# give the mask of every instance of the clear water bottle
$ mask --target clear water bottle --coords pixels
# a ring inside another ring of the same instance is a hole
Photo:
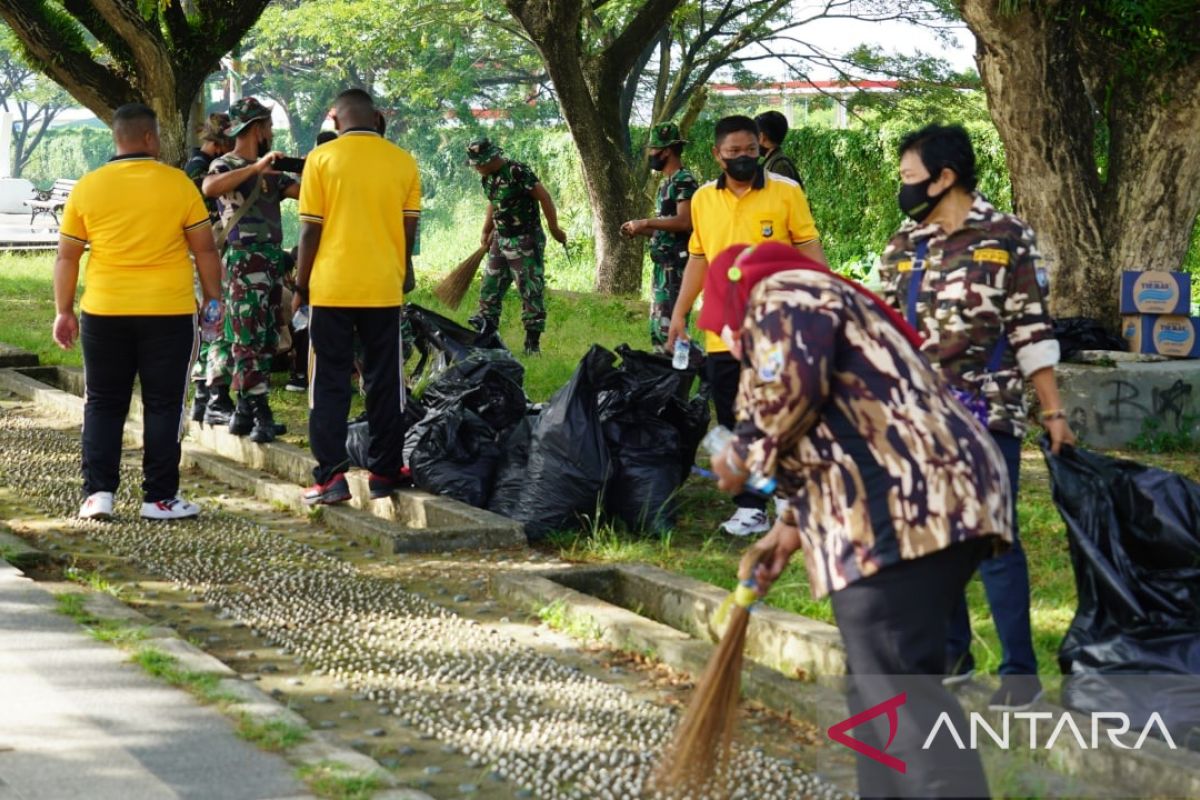
[[[673,368],[677,370],[684,370],[688,368],[690,361],[690,343],[681,337],[676,340],[674,347],[672,363]]]
[[[221,336],[220,324],[223,316],[220,302],[213,298],[204,307],[201,317],[201,337],[206,342],[213,342]]]
[[[310,306],[304,305],[297,310],[292,319],[292,326],[294,331],[299,332],[307,329],[310,321]]]
[[[717,426],[709,431],[702,441],[702,446],[714,459],[722,454],[735,436],[729,429],[722,426]],[[746,481],[746,486],[754,491],[766,495],[770,495],[774,493],[777,483],[773,477],[766,477],[753,472]]]

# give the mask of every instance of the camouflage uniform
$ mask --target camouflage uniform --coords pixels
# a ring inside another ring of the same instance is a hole
[[[677,232],[655,231],[650,241],[649,252],[653,266],[652,297],[650,311],[650,338],[656,350],[665,349],[672,313],[680,292],[683,274],[689,257],[688,250],[690,230]],[[656,202],[656,217],[675,217],[679,202],[690,201],[699,187],[698,181],[688,169],[682,168],[663,181],[659,189]]]
[[[492,204],[495,229],[488,260],[483,274],[480,298],[480,315],[498,326],[502,311],[503,296],[514,279],[522,302],[522,321],[526,331],[544,332],[546,315],[544,301],[544,254],[546,238],[542,228],[538,203],[530,194],[540,180],[530,167],[518,161],[508,160],[498,171],[482,178],[484,192]]]
[[[192,373],[192,380],[203,381],[211,385],[229,385],[231,379],[230,368],[229,345],[223,340],[211,342],[202,339]],[[197,148],[185,164],[184,171],[200,191],[204,178],[208,173],[214,159]],[[215,226],[221,219],[216,199],[205,197],[205,205],[209,213],[210,222]],[[227,283],[223,270],[222,279],[222,295],[227,290]]]
[[[227,277],[224,342],[229,350],[214,357],[231,366],[233,388],[244,394],[255,394],[266,390],[272,354],[278,343],[277,320],[282,294],[282,280],[287,268],[286,256],[282,247],[282,228],[280,206],[284,191],[298,181],[288,174],[253,177],[218,199],[221,218],[226,226],[253,190],[254,181],[263,181],[263,186],[252,210],[245,214],[230,232],[225,257],[225,273]],[[209,174],[223,174],[253,163],[231,153],[213,160]]]
[[[937,226],[906,222],[888,244],[881,259],[882,296],[916,326],[925,339],[922,351],[937,367],[967,405],[977,405],[992,432],[1020,437],[1025,434],[1027,411],[1022,377],[1058,364],[1059,348],[1037,278],[1036,263],[1039,257],[1033,231],[1017,217],[1002,213],[977,192],[964,226],[947,237]],[[914,268],[924,277],[919,286],[911,285]]]
[[[749,471],[776,477],[780,494],[790,501],[783,518],[800,529],[813,596],[820,598],[902,561],[919,558],[968,540],[995,535],[997,544],[1011,540],[1009,482],[1000,450],[975,417],[957,402],[935,370],[870,300],[831,274],[810,270],[776,272],[753,287],[742,337],[744,352],[734,447]]]

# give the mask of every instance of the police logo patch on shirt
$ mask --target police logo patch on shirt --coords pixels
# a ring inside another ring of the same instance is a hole
[[[772,237],[774,232],[773,224],[773,220],[763,220],[761,223],[761,231],[763,239],[768,239]]]
[[[973,252],[973,260],[977,262],[987,262],[996,263],[1002,265],[1007,265],[1010,260],[1010,255],[1008,251],[1003,249],[987,248],[981,248]]]
[[[760,380],[767,383],[779,381],[783,372],[784,360],[783,343],[776,343],[763,354],[758,372]]]

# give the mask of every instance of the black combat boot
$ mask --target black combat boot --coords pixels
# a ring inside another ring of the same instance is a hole
[[[524,355],[540,355],[540,337],[541,331],[527,330],[524,347]]]
[[[240,394],[236,407],[229,420],[228,429],[231,434],[241,437],[246,436],[254,429],[255,422],[253,401],[254,397],[244,394]]]
[[[273,414],[270,408],[268,394],[253,395],[250,400],[253,416],[253,427],[249,436],[250,440],[256,443],[262,444],[274,441],[278,435],[287,431],[284,427],[275,423]]]
[[[195,390],[191,412],[191,421],[198,423],[203,423],[205,417],[207,404],[209,397],[209,390],[205,381],[197,381],[195,384]]]
[[[208,399],[203,418],[204,425],[213,426],[227,426],[234,411],[234,405],[229,392],[229,387],[225,385],[219,385],[208,388]]]

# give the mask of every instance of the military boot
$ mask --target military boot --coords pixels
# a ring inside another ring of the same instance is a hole
[[[236,407],[229,420],[228,429],[231,434],[241,437],[246,436],[253,430],[255,422],[254,413],[253,397],[245,394],[240,394]]]
[[[209,397],[209,389],[207,385],[204,381],[197,381],[195,384],[195,390],[191,412],[191,421],[198,423],[203,423],[207,409],[206,409]]]
[[[540,355],[540,331],[528,330],[526,333],[524,348],[525,355]]]
[[[227,426],[234,411],[234,405],[229,392],[229,387],[225,385],[219,385],[208,388],[208,398],[203,417],[204,424],[211,426]]]
[[[249,436],[250,440],[256,443],[262,444],[274,441],[277,435],[287,431],[281,426],[276,424],[269,403],[267,394],[251,396],[250,400],[253,416],[253,427]]]

